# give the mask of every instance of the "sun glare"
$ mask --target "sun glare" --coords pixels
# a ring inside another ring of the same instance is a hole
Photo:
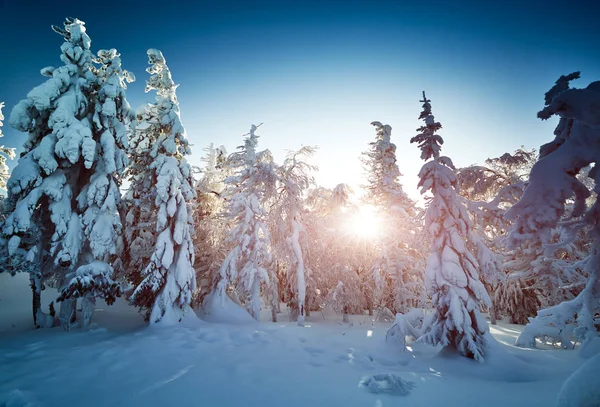
[[[353,215],[348,224],[348,232],[359,237],[370,239],[376,238],[381,235],[382,229],[381,220],[375,211],[374,207],[366,205],[360,207],[358,211]]]

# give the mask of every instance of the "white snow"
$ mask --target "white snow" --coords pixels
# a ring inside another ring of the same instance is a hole
[[[590,359],[570,376],[559,391],[557,407],[595,407],[600,406],[600,354]]]
[[[502,324],[490,327],[494,339],[486,338],[490,346],[483,364],[455,355],[437,354],[437,349],[410,342],[407,353],[384,345],[387,324],[375,323],[367,316],[350,316],[351,324],[340,324],[339,318],[324,320],[320,313],[307,317],[305,328],[294,323],[269,323],[267,313],[262,314],[262,323],[255,322],[244,310],[248,323],[208,323],[190,320],[169,328],[145,327],[141,317],[121,300],[108,309],[99,301],[91,328],[64,332],[61,328],[31,330],[28,276],[1,274],[0,283],[0,405],[24,407],[73,405],[74,400],[85,400],[85,406],[198,406],[281,406],[298,407],[339,406],[350,407],[407,405],[413,407],[483,405],[488,407],[555,406],[561,384],[584,362],[573,351],[521,349],[510,345],[519,333],[520,326]],[[415,384],[410,393],[403,396],[365,391],[360,385],[369,377],[375,378],[380,388],[392,376]],[[580,388],[589,390],[595,376],[587,375],[586,382],[572,379]],[[586,369],[598,370],[597,357],[589,361]],[[590,407],[595,404],[564,404]],[[54,297],[44,291],[44,298]]]

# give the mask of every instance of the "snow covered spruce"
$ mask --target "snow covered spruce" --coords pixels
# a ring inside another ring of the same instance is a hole
[[[140,267],[129,271],[135,274],[139,283],[131,296],[131,303],[144,310],[146,319],[151,323],[171,324],[180,321],[187,314],[193,313],[190,308],[192,297],[196,289],[196,276],[193,266],[194,261],[192,201],[195,197],[191,167],[187,162],[185,156],[191,153],[185,129],[181,122],[175,84],[161,52],[150,48],[147,52],[150,66],[146,69],[150,76],[146,83],[146,92],[156,91],[156,102],[148,104],[140,115],[134,146],[131,151],[133,163],[129,174],[133,178],[128,196],[132,199],[127,217],[128,236],[135,237],[132,243],[142,249],[131,253],[130,265]],[[138,240],[146,240],[143,244]]]
[[[63,66],[43,68],[41,73],[50,79],[32,90],[11,112],[9,123],[18,130],[29,134],[23,152],[8,182],[7,217],[2,231],[7,240],[8,261],[17,269],[30,272],[33,295],[34,321],[43,320],[52,325],[54,321],[45,317],[40,307],[40,292],[46,284],[60,289],[60,324],[68,330],[75,318],[75,305],[78,298],[83,299],[84,325],[89,324],[96,298],[101,297],[110,305],[120,293],[119,285],[114,281],[113,265],[122,251],[122,226],[117,209],[120,199],[119,187],[127,161],[128,128],[132,114],[125,96],[126,82],[133,78],[121,68],[119,54],[114,50],[99,52],[97,57],[92,54],[84,23],[76,19],[67,19],[63,27],[52,27],[66,40],[61,47]]]
[[[432,239],[432,252],[427,262],[425,277],[426,287],[432,298],[436,316],[421,338],[426,343],[455,349],[463,355],[480,361],[484,360],[486,345],[487,322],[480,314],[480,307],[490,305],[490,298],[479,278],[479,265],[475,256],[469,249],[468,240],[471,230],[471,220],[464,204],[458,194],[458,188],[454,165],[448,157],[440,156],[442,137],[436,134],[442,127],[432,116],[430,100],[423,94],[423,110],[419,117],[426,123],[418,129],[419,134],[411,139],[411,143],[418,143],[421,152],[421,158],[426,161],[419,174],[421,193],[431,192],[432,196],[428,200],[425,219],[425,227]]]

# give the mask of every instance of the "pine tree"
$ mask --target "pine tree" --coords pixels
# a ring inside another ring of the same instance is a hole
[[[479,310],[482,305],[490,306],[490,300],[485,288],[479,279],[477,259],[469,250],[468,239],[471,228],[471,221],[463,202],[459,199],[457,179],[453,163],[448,157],[440,156],[443,138],[435,133],[443,127],[432,116],[430,100],[423,94],[423,110],[419,117],[426,123],[418,129],[419,134],[411,139],[411,143],[417,142],[421,151],[421,158],[426,161],[419,174],[421,193],[431,192],[432,196],[428,202],[425,221],[425,226],[433,241],[432,252],[428,260],[425,278],[426,287],[432,298],[436,315],[435,319],[422,338],[425,343],[453,348],[465,356],[483,361],[486,344],[485,334],[488,330],[486,321],[481,317]]]
[[[150,76],[146,84],[146,91],[156,91],[156,102],[146,106],[141,118],[139,139],[132,154],[137,165],[132,172],[133,181],[131,195],[139,199],[141,208],[149,208],[156,218],[153,224],[153,249],[149,259],[140,272],[140,281],[131,297],[131,303],[145,310],[147,320],[151,323],[171,324],[180,321],[187,312],[196,288],[196,280],[193,265],[194,261],[192,200],[195,196],[191,168],[184,157],[191,153],[185,129],[181,122],[175,84],[161,52],[150,48],[147,52],[150,66],[146,69]],[[136,222],[147,222],[128,215],[128,228],[136,228]]]
[[[75,315],[76,298],[83,298],[84,324],[89,324],[95,297],[103,297],[108,304],[112,303],[121,290],[113,280],[113,263],[119,253],[121,226],[116,210],[120,197],[118,185],[126,160],[123,150],[126,146],[129,108],[125,98],[124,81],[128,76],[120,67],[120,61],[116,52],[101,53],[97,60],[90,51],[91,42],[82,21],[68,18],[63,27],[52,28],[66,39],[61,48],[61,59],[65,65],[58,68],[43,68],[42,74],[51,78],[30,92],[12,111],[9,122],[15,129],[30,133],[23,153],[8,183],[9,215],[3,227],[3,233],[8,239],[8,252],[13,262],[28,262],[34,296],[34,307],[39,307],[40,292],[45,282],[61,289],[60,323],[68,330]]]
[[[254,319],[259,320],[261,305],[261,282],[269,283],[269,268],[272,262],[270,234],[267,225],[267,212],[264,207],[264,202],[272,196],[276,178],[272,158],[268,150],[257,153],[258,136],[255,132],[258,126],[252,125],[239,152],[232,154],[229,160],[236,173],[225,181],[229,186],[227,216],[234,225],[228,236],[227,241],[234,246],[227,255],[220,268],[216,292],[217,297],[224,298],[229,284],[237,282],[244,296],[244,302],[248,311]]]

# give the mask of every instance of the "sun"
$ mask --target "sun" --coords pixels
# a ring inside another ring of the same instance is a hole
[[[352,214],[348,224],[348,233],[360,237],[367,239],[374,239],[381,236],[383,228],[382,221],[376,212],[374,207],[370,205],[361,205],[355,213]]]

